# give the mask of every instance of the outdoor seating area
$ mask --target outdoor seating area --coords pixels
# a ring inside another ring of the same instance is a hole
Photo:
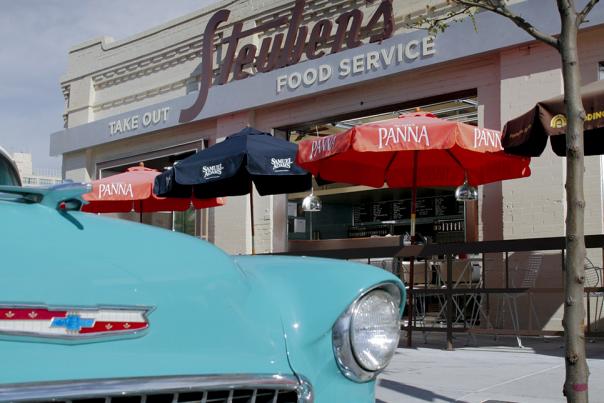
[[[414,302],[414,325],[429,326],[443,326],[446,322],[447,301],[439,291],[447,287],[448,266],[445,259],[429,259],[419,263],[417,269],[414,273],[413,286],[413,291],[417,296]],[[480,259],[455,259],[452,263],[453,288],[460,288],[479,289],[482,283],[482,271]],[[451,301],[454,308],[453,323],[461,323],[465,326],[474,326],[480,322],[480,294],[475,294],[454,296]],[[401,262],[402,279],[409,287],[410,281],[410,262]]]
[[[476,343],[476,335],[514,336],[518,347],[523,347],[522,337],[535,336],[559,336],[563,334],[561,327],[545,326],[557,313],[551,307],[562,306],[563,292],[561,280],[565,250],[565,239],[561,237],[461,243],[396,246],[394,238],[388,246],[378,246],[376,239],[363,245],[357,240],[335,244],[332,249],[313,249],[317,241],[298,241],[295,250],[286,254],[339,258],[368,263],[394,273],[406,284],[412,316],[408,306],[401,324],[409,346],[424,342],[430,332],[445,333],[448,348],[455,348],[453,333],[467,334],[463,344]],[[604,303],[603,269],[586,258],[586,281],[584,290],[586,301],[586,336],[592,338],[604,337],[604,325],[602,314]],[[587,250],[596,255],[604,249],[604,235],[590,235],[585,237]],[[543,281],[542,276],[560,277],[559,283]],[[550,311],[544,308],[543,300],[548,303]],[[411,259],[415,261],[411,278]],[[416,333],[421,334],[421,339],[413,338]]]

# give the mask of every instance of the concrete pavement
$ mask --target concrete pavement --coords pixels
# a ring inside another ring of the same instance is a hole
[[[564,377],[563,340],[559,338],[521,338],[525,348],[518,348],[514,337],[499,337],[496,341],[491,337],[482,336],[477,338],[475,346],[464,346],[468,340],[466,335],[457,336],[455,351],[444,351],[445,341],[443,334],[428,335],[428,344],[418,335],[414,348],[399,348],[391,364],[380,377],[376,391],[376,403],[423,402],[498,402],[545,403],[566,402],[561,393]],[[587,345],[590,373],[589,392],[590,402],[604,403],[604,340],[600,339]]]

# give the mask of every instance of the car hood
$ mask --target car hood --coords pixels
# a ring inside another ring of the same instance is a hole
[[[140,338],[70,345],[11,338],[0,340],[0,353],[5,364],[0,370],[1,383],[142,376],[237,373],[274,374],[291,373],[287,360],[281,318],[268,297],[250,285],[245,273],[233,264],[232,258],[213,246],[195,238],[144,225],[77,212],[62,212],[37,204],[24,204],[0,201],[0,253],[1,259],[0,304],[36,304],[65,307],[124,306],[148,306],[156,308],[149,316],[150,327],[148,333]]]

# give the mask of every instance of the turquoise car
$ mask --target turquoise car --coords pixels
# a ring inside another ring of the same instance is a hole
[[[385,270],[338,260],[276,256],[229,256],[211,244],[192,237],[157,228],[80,212],[82,194],[90,190],[85,184],[65,184],[46,189],[0,186],[0,359],[0,401],[106,402],[295,403],[374,402],[375,377],[387,366],[398,344],[405,289],[400,281]]]

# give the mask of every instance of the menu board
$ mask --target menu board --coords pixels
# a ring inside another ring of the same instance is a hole
[[[449,216],[458,215],[463,215],[463,203],[458,201],[452,196],[444,196],[440,197],[434,197],[435,213],[435,217]]]
[[[363,203],[353,206],[353,221],[355,225],[362,223],[396,220],[405,220],[410,218],[411,208],[411,199],[368,203]],[[433,218],[463,215],[463,203],[457,201],[453,195],[419,198],[416,200],[416,217]]]
[[[418,198],[416,202],[416,217],[434,217],[434,198]]]
[[[355,225],[361,223],[365,222],[369,222],[371,221],[371,217],[369,213],[369,205],[364,203],[353,207],[353,221]]]
[[[401,200],[397,201],[392,201],[392,219],[396,220],[409,219],[411,210],[411,205],[410,200]]]
[[[376,222],[377,221],[384,221],[391,220],[392,214],[392,202],[376,202],[371,204],[371,209],[372,221]]]

